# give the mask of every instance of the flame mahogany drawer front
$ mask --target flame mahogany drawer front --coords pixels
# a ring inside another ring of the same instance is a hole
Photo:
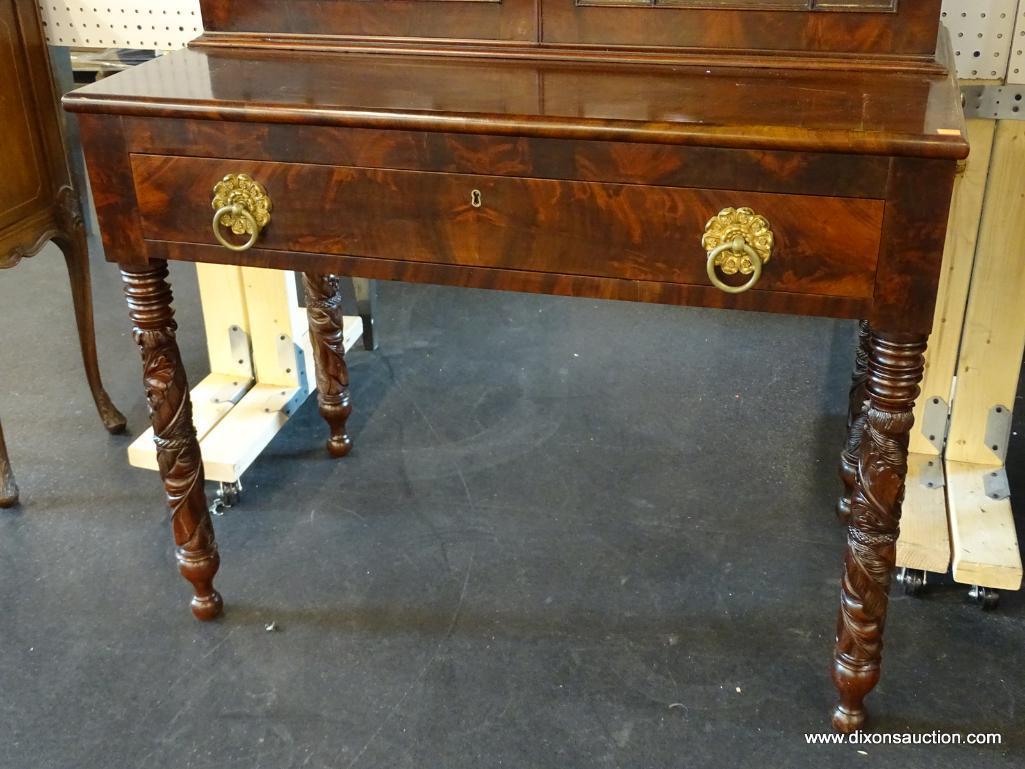
[[[131,156],[143,236],[150,241],[215,245],[211,204],[213,186],[227,174],[247,174],[262,185],[272,203],[270,221],[260,233],[255,249],[322,254],[709,286],[702,237],[708,220],[726,207],[749,207],[769,221],[774,237],[773,252],[753,290],[786,292],[869,299],[873,293],[885,203],[881,200],[745,192],[495,176],[146,155]]]

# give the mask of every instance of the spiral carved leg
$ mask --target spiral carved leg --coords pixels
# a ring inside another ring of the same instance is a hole
[[[330,275],[306,273],[303,277],[309,324],[317,377],[319,410],[331,430],[326,448],[332,457],[343,457],[351,451],[352,441],[346,431],[346,424],[352,408],[349,391],[349,377],[344,355],[343,316],[337,278]]]
[[[861,321],[859,328],[859,336],[854,369],[850,389],[846,440],[844,448],[841,453],[839,474],[844,486],[844,490],[837,504],[837,515],[841,522],[846,523],[850,517],[851,499],[856,479],[858,452],[866,420],[867,393],[865,388],[867,372],[871,330],[868,321]]]
[[[154,260],[147,268],[122,267],[121,273],[133,327],[133,336],[142,353],[145,385],[160,473],[163,480],[172,517],[172,528],[176,545],[176,556],[181,574],[193,585],[192,612],[199,620],[211,620],[222,612],[222,600],[212,584],[219,565],[219,556],[205,494],[203,464],[194,426],[188,384],[177,344],[171,289],[166,280],[167,262]]]
[[[87,379],[97,410],[106,429],[112,434],[123,433],[127,424],[125,418],[114,405],[102,384],[97,356],[87,238],[78,199],[73,190],[65,188],[61,190],[60,200],[62,221],[66,232],[53,239],[64,255],[70,280],[73,303],[82,357]]]
[[[907,471],[907,458],[914,403],[924,370],[925,337],[918,335],[887,336],[873,331],[866,382],[869,403],[859,450],[855,483],[852,498],[832,677],[841,697],[833,716],[833,728],[848,734],[861,728],[866,718],[863,700],[879,681],[883,634]]]
[[[10,508],[17,504],[19,499],[19,494],[9,460],[3,433],[2,426],[0,426],[0,508]]]

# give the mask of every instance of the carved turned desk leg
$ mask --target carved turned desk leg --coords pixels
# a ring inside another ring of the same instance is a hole
[[[869,402],[858,457],[856,478],[852,499],[832,678],[840,693],[840,702],[833,715],[833,726],[846,734],[861,728],[867,718],[862,702],[879,680],[882,643],[906,477],[909,438],[914,419],[913,408],[924,370],[925,335],[887,335],[874,331],[871,336],[866,384]]]
[[[352,409],[349,391],[348,369],[344,357],[343,316],[337,278],[331,275],[304,273],[303,279],[318,388],[318,400],[320,413],[330,427],[330,436],[327,442],[327,450],[333,457],[343,457],[351,451],[352,442],[346,431],[346,423]]]
[[[213,586],[213,579],[219,567],[219,556],[205,494],[203,464],[194,426],[188,384],[176,340],[176,330],[166,261],[154,260],[146,267],[122,267],[121,273],[133,327],[133,336],[142,353],[145,386],[156,443],[158,463],[172,514],[172,527],[176,545],[176,555],[181,573],[193,585],[192,612],[200,620],[211,620],[222,612],[222,599]]]
[[[65,220],[66,233],[55,237],[54,241],[63,252],[68,270],[80,344],[85,371],[95,404],[104,425],[111,434],[123,433],[127,424],[125,418],[112,403],[102,384],[97,357],[87,239],[77,197],[70,188],[64,188],[61,199],[62,215]]]
[[[865,423],[867,399],[865,387],[866,382],[871,330],[868,321],[862,320],[859,326],[859,339],[849,397],[849,408],[847,424],[847,437],[840,461],[840,476],[844,486],[844,491],[837,504],[837,516],[844,524],[849,520],[851,500],[856,477],[858,451]]]
[[[0,508],[7,508],[12,507],[18,503],[19,497],[19,493],[9,461],[7,450],[2,429],[2,425],[0,425]]]

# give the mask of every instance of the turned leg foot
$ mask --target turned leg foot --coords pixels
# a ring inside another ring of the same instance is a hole
[[[839,474],[844,486],[843,492],[838,501],[836,513],[841,522],[847,522],[850,516],[851,498],[855,484],[859,447],[866,419],[867,393],[865,388],[871,331],[868,321],[860,321],[858,343],[849,396],[849,405],[845,446],[841,453]]]
[[[862,730],[867,719],[867,715],[863,705],[864,698],[877,685],[881,673],[878,668],[871,670],[852,668],[839,661],[834,663],[832,676],[839,693],[840,701],[832,715],[832,726],[837,732],[848,734]]]
[[[123,433],[126,427],[126,419],[112,402],[102,384],[97,356],[87,241],[83,225],[74,225],[72,235],[55,238],[55,242],[63,252],[68,271],[82,357],[87,379],[97,410],[106,429],[112,434]]]
[[[19,500],[19,493],[10,464],[2,428],[0,424],[0,508],[9,508],[15,506]]]
[[[145,267],[122,267],[122,279],[133,325],[133,336],[142,354],[145,386],[156,447],[159,470],[165,487],[176,547],[176,556],[181,574],[191,583],[194,593],[191,603],[192,613],[200,620],[215,619],[222,611],[222,600],[212,584],[219,565],[219,556],[205,494],[202,458],[193,422],[189,388],[176,340],[176,324],[173,318],[171,289],[167,282],[167,262],[156,260]]]
[[[308,317],[316,371],[319,411],[331,430],[326,449],[332,457],[344,457],[351,451],[352,441],[346,431],[347,420],[352,410],[343,334],[343,315],[337,280],[334,276],[306,273],[303,277]]]
[[[194,593],[190,603],[191,611],[197,619],[205,621],[217,618],[223,612],[223,599],[213,586],[213,579],[219,568],[220,562],[219,552],[214,544],[211,552],[210,547],[191,550],[186,547],[177,547],[176,557],[181,575],[193,585]],[[209,533],[211,545],[213,541],[212,528]]]
[[[841,699],[833,715],[833,726],[841,732],[860,730],[867,719],[863,701],[879,680],[884,629],[907,470],[907,457],[914,402],[924,370],[925,336],[916,335],[885,335],[873,331],[869,353],[866,387],[869,402],[859,449],[848,526],[848,534],[832,677]]]

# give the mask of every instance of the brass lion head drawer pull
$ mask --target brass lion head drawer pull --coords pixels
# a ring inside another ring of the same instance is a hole
[[[750,290],[760,280],[764,264],[770,260],[774,242],[774,236],[767,220],[749,208],[725,208],[706,224],[702,244],[708,254],[707,263],[707,275],[714,286],[727,293],[738,294]],[[719,278],[717,269],[726,275],[751,275],[747,282],[739,286],[728,285]]]
[[[212,206],[215,210],[212,224],[214,235],[218,242],[227,249],[238,252],[246,251],[255,245],[263,228],[269,223],[272,203],[264,188],[257,181],[244,174],[229,174],[214,186]],[[244,244],[238,245],[231,243],[225,236],[223,229],[227,229],[239,236],[248,234],[249,238]]]

